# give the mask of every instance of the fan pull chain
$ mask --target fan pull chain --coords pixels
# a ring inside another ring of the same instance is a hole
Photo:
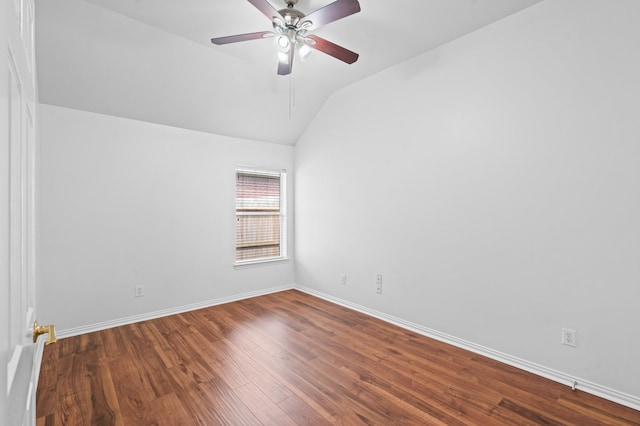
[[[289,74],[289,117],[290,121],[292,118],[292,114],[293,108],[295,105],[295,83],[293,77],[293,73]]]

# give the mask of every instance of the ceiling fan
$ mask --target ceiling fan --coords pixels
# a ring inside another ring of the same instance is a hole
[[[267,0],[247,0],[255,7],[272,21],[274,31],[266,31],[242,34],[210,39],[213,44],[220,45],[258,39],[275,37],[279,61],[277,73],[281,75],[291,74],[296,50],[304,57],[310,52],[309,48],[317,50],[334,57],[348,64],[354,63],[358,58],[358,54],[320,37],[308,34],[310,31],[324,25],[356,13],[361,10],[358,0],[337,0],[307,15],[294,8],[299,0],[285,0],[286,8],[277,11]]]

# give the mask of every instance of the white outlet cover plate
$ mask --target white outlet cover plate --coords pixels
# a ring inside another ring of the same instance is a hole
[[[573,347],[576,347],[576,331],[572,329],[566,328],[562,328],[562,338],[561,342],[564,346],[565,345]]]

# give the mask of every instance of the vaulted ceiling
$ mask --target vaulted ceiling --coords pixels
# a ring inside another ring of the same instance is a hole
[[[360,54],[357,63],[348,65],[316,50],[305,62],[295,62],[292,76],[278,76],[276,52],[271,39],[257,40],[221,46],[211,44],[212,37],[271,30],[270,21],[246,0],[36,0],[36,53],[40,101],[49,104],[240,138],[293,145],[326,100],[334,91],[532,5],[542,0],[360,0],[361,12],[320,28],[313,33]],[[296,8],[307,14],[328,4],[333,0],[300,0]],[[268,0],[277,10],[285,7],[284,0]]]

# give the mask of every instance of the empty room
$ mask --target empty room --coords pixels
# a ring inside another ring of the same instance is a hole
[[[640,425],[640,1],[629,0],[1,0],[3,61],[0,108],[0,284],[0,425]]]

